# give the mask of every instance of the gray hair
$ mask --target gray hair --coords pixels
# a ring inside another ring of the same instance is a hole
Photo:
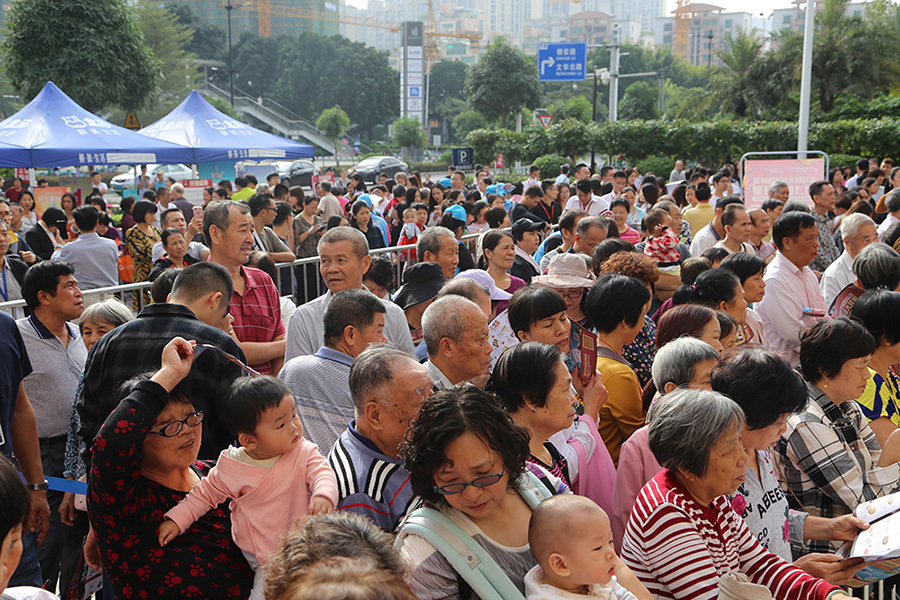
[[[317,245],[317,254],[321,249],[324,244],[346,241],[351,243],[354,254],[361,259],[369,254],[369,246],[365,235],[357,229],[350,227],[342,226],[344,227],[336,227],[327,231],[320,239]]]
[[[719,353],[708,344],[694,337],[683,337],[672,340],[659,349],[653,362],[651,369],[654,384],[659,392],[664,395],[666,383],[672,382],[678,387],[686,386],[690,383],[694,376],[697,364],[705,360],[719,360]]]
[[[230,200],[216,200],[208,204],[204,210],[203,217],[203,233],[207,246],[211,246],[211,240],[210,231],[212,226],[216,227],[221,231],[226,231],[230,223],[229,209],[232,207],[236,208],[240,214],[250,214],[250,208],[246,203]]]
[[[416,246],[416,252],[419,260],[424,260],[424,255],[426,251],[436,255],[440,252],[442,238],[446,236],[452,239],[456,244],[456,236],[450,229],[440,226],[426,228],[419,236]]]
[[[134,316],[131,310],[120,301],[114,298],[110,298],[105,300],[91,305],[85,308],[78,322],[79,330],[83,332],[83,324],[89,321],[96,323],[100,321],[116,327],[133,320]]]
[[[896,281],[900,280],[900,254],[890,246],[881,242],[876,242],[865,247],[856,257],[853,262],[853,271],[865,290],[877,287],[886,287],[893,291],[897,286]]]
[[[442,286],[436,298],[440,298],[450,295],[454,295],[463,297],[475,302],[479,299],[479,295],[489,296],[489,290],[482,284],[468,277],[459,277],[450,280]]]
[[[456,341],[461,340],[466,330],[467,323],[463,313],[466,309],[471,309],[483,314],[477,304],[461,296],[449,295],[438,299],[427,307],[422,317],[422,327],[424,339],[429,356],[436,356],[439,351],[440,342],[444,337]]]
[[[387,344],[371,345],[354,359],[349,375],[349,386],[351,398],[354,404],[357,417],[362,416],[365,403],[375,395],[381,393],[384,387],[393,380],[393,365],[398,361],[405,359],[414,360],[406,353]]]
[[[596,227],[608,229],[608,221],[602,216],[594,215],[596,216],[588,216],[581,219],[576,226],[576,233],[583,235],[588,232],[590,228]]]
[[[770,197],[776,193],[780,189],[785,187],[789,187],[787,183],[783,181],[775,181],[770,184],[768,189],[768,193]]]
[[[171,186],[171,190],[172,192],[176,192],[180,194],[184,194],[184,189],[183,185],[179,183],[176,183]]]
[[[888,211],[892,213],[900,210],[900,189],[894,189],[887,194],[885,198],[885,203]]]
[[[707,469],[711,447],[727,432],[734,427],[743,428],[745,423],[744,413],[738,404],[720,393],[701,390],[683,389],[664,396],[650,409],[648,438],[649,446],[656,460],[665,468],[681,471],[702,477]]]
[[[858,235],[860,228],[865,224],[870,224],[875,225],[874,221],[867,215],[860,213],[852,213],[854,214],[847,215],[842,219],[840,224],[841,238],[844,239],[852,238]]]

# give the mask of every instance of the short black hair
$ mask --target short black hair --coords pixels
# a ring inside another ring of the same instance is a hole
[[[376,314],[386,314],[386,307],[380,299],[368,291],[350,288],[339,292],[332,297],[327,306],[323,315],[324,327],[324,341],[327,346],[332,346],[342,339],[346,327],[351,326],[358,328],[364,328],[372,325]]]
[[[132,215],[135,223],[141,223],[145,222],[146,216],[148,213],[155,214],[158,210],[157,205],[153,202],[146,200],[141,200],[137,202],[132,210]]]
[[[280,177],[279,173],[276,171],[275,171],[268,173],[266,176],[267,184],[272,178],[276,177]]]
[[[604,333],[609,333],[613,331],[623,322],[630,327],[635,326],[640,318],[644,307],[650,299],[650,292],[646,285],[638,279],[616,274],[609,274],[601,277],[594,283],[584,302],[583,310],[597,330]]]
[[[771,198],[769,198],[762,202],[761,208],[765,211],[769,212],[785,205],[783,201]]]
[[[766,266],[765,261],[754,254],[750,254],[745,252],[738,252],[725,257],[719,266],[734,273],[739,279],[742,286],[747,279],[764,271]]]
[[[102,196],[97,194],[93,194],[87,198],[87,204],[95,204],[100,206],[97,210],[105,212],[107,209],[107,205],[105,201]],[[21,193],[20,196],[21,199]]]
[[[157,273],[150,290],[151,301],[155,304],[167,302],[167,298],[171,292],[175,280],[179,274],[184,269],[174,268],[169,268]]]
[[[256,176],[255,175],[251,173],[246,173],[245,177],[248,183],[254,186],[258,185],[258,180]]]
[[[91,206],[83,206],[76,208],[73,212],[74,222],[80,231],[85,232],[95,229],[98,223],[99,213],[95,207]]]
[[[586,211],[579,209],[571,209],[564,212],[559,219],[559,228],[569,231],[574,232],[577,222],[580,217],[589,216]]]
[[[255,217],[263,210],[269,207],[270,201],[274,200],[274,196],[272,194],[264,193],[257,193],[250,197],[248,201],[248,205],[250,209],[251,216]]]
[[[277,199],[281,199],[287,197],[289,193],[289,189],[288,186],[282,183],[274,185],[272,192],[273,196]]]
[[[806,212],[797,211],[783,212],[774,222],[772,232],[772,239],[779,251],[784,248],[784,238],[796,238],[803,230],[816,227],[816,222],[814,217],[810,214]]]
[[[740,281],[737,275],[730,270],[718,268],[705,271],[699,274],[692,285],[682,285],[673,296],[673,305],[678,305],[690,303],[698,304],[717,309],[720,303],[724,301],[729,304],[735,299]]]
[[[554,368],[563,356],[558,347],[551,345],[534,342],[524,342],[504,352],[499,359],[493,373],[492,379],[495,393],[504,409],[511,414],[516,412],[528,403],[538,407],[544,407],[551,391],[557,383]]]
[[[232,382],[225,404],[224,418],[226,425],[233,436],[237,437],[240,433],[253,434],[258,426],[261,415],[268,409],[276,408],[285,396],[293,396],[291,390],[280,380],[274,377],[262,375],[254,377],[241,377]]]
[[[746,208],[741,204],[732,203],[727,205],[723,211],[721,221],[723,226],[732,226],[737,221],[738,215],[737,216],[738,211],[746,211]]]
[[[712,195],[712,191],[710,187],[708,182],[704,181],[700,181],[695,184],[695,195],[697,200],[702,202],[710,199]]]
[[[718,262],[721,263],[722,260],[729,255],[729,251],[722,247],[714,247],[709,248],[702,252],[701,257],[709,260],[713,265]]]
[[[521,331],[528,331],[536,322],[566,311],[565,301],[557,291],[549,287],[538,285],[532,285],[520,289],[515,292],[509,302],[508,313],[509,324],[515,336]]]
[[[876,348],[875,338],[860,322],[845,316],[840,316],[829,320],[819,322],[808,329],[801,335],[800,364],[802,373],[808,382],[815,384],[825,378],[833,378],[837,376],[846,362],[873,354]]]
[[[169,215],[176,214],[182,214],[180,209],[176,207],[172,207],[164,210],[160,215],[160,225],[164,227],[166,226]]]
[[[74,268],[67,262],[59,260],[47,260],[35,263],[26,272],[22,284],[21,294],[29,309],[35,309],[40,303],[38,299],[39,292],[43,291],[54,297],[56,296],[60,278],[74,274]]]
[[[234,182],[235,186],[242,188],[247,187],[248,183],[247,178],[240,176],[239,176],[234,179]]]
[[[821,195],[822,189],[826,186],[831,186],[832,184],[828,181],[821,180],[817,180],[810,184],[808,189],[810,198],[812,199],[816,196]]]
[[[585,193],[593,193],[593,189],[591,185],[590,180],[582,179],[577,182],[576,186],[576,190]]]
[[[595,274],[600,271],[600,266],[613,255],[619,252],[632,252],[636,250],[632,243],[617,237],[613,237],[605,240],[597,245],[593,251],[591,267]]]
[[[173,235],[185,235],[178,229],[172,228],[168,228],[162,231],[161,237],[161,241],[163,248],[167,245],[169,238]]]
[[[173,285],[172,295],[185,302],[193,302],[213,292],[221,292],[223,305],[230,303],[233,293],[233,281],[226,268],[218,263],[204,261],[193,264],[181,270]]]
[[[900,342],[900,293],[882,288],[875,288],[867,291],[857,299],[852,308],[850,316],[860,321],[874,338],[877,344],[895,345]]]
[[[434,474],[447,463],[445,452],[447,447],[465,433],[471,433],[482,439],[489,448],[501,457],[504,470],[508,477],[509,486],[513,486],[524,470],[526,461],[530,454],[529,445],[530,434],[527,429],[515,423],[502,407],[494,395],[474,387],[457,387],[437,392],[425,401],[418,415],[407,432],[406,441],[401,448],[403,464],[409,473],[409,479],[413,492],[424,501],[439,506],[446,506],[446,498],[435,490]]]
[[[622,197],[618,197],[611,202],[609,207],[610,211],[617,207],[622,207],[626,209],[626,212],[631,213],[631,206],[627,199]]]
[[[485,214],[485,220],[491,229],[499,228],[506,217],[507,213],[505,209],[501,207],[495,207],[488,209]]]
[[[373,256],[369,268],[363,277],[364,281],[369,280],[389,291],[393,291],[395,287],[395,269],[389,257],[383,254]]]

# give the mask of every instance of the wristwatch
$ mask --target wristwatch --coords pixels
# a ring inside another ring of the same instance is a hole
[[[45,480],[39,483],[30,484],[26,484],[26,487],[31,491],[45,491],[49,490],[49,481]]]

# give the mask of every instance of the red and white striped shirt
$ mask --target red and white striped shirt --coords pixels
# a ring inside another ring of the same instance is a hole
[[[726,496],[716,497],[709,508],[698,504],[667,469],[660,472],[643,487],[635,503],[624,537],[621,558],[656,598],[702,600],[718,598],[718,578],[730,572],[743,572],[754,583],[766,586],[777,600],[824,600],[840,589],[797,568],[765,549],[731,507]]]

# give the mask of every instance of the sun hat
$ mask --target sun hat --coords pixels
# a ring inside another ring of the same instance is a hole
[[[532,283],[542,284],[554,288],[564,288],[591,287],[594,282],[593,274],[588,268],[585,260],[575,253],[559,253],[551,259],[545,275],[536,276],[532,278]]]
[[[470,269],[459,273],[453,278],[469,278],[474,280],[484,286],[488,291],[492,301],[501,301],[511,299],[512,294],[504,290],[497,288],[496,283],[487,271],[479,269]]]
[[[421,262],[410,266],[403,272],[403,284],[392,300],[404,310],[411,307],[435,298],[446,281],[440,264],[433,262]]]

